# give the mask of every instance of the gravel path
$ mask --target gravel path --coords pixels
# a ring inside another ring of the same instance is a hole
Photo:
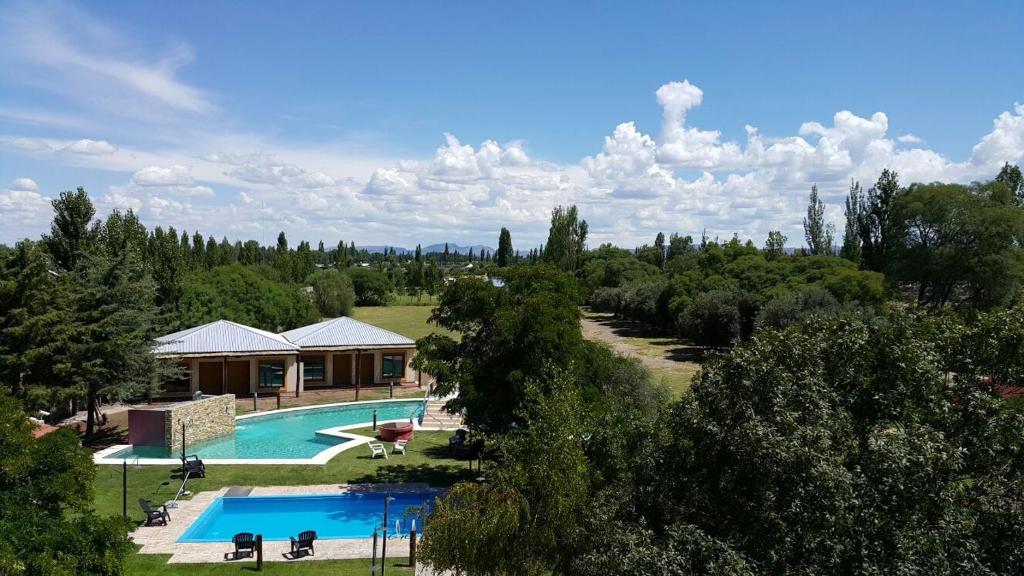
[[[690,364],[662,356],[653,355],[640,349],[632,344],[620,334],[621,328],[615,326],[622,321],[588,318],[582,318],[581,323],[584,338],[604,342],[621,355],[637,357],[649,368],[656,369],[678,369],[685,368]]]

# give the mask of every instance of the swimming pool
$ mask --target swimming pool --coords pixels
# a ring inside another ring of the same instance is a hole
[[[241,416],[236,419],[235,434],[187,445],[187,454],[196,454],[204,460],[294,460],[311,459],[325,450],[350,440],[344,437],[317,433],[322,430],[371,422],[376,410],[378,422],[417,419],[422,415],[423,404],[422,400],[366,402],[283,410],[273,413]],[[104,460],[135,459],[175,459],[179,456],[162,447],[131,446],[102,455]]]
[[[372,492],[368,493],[347,493],[335,495],[315,495],[219,497],[199,516],[177,541],[181,543],[212,542],[229,542],[234,534],[245,532],[263,535],[264,540],[285,540],[306,530],[315,530],[320,539],[370,538],[375,528],[379,528],[383,520],[384,493]],[[395,521],[400,522],[400,533],[407,532],[414,517],[418,526],[422,526],[423,513],[432,503],[438,492],[400,492],[391,494],[392,500],[389,504],[389,533],[395,534]]]

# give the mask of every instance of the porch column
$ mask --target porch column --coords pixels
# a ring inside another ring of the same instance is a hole
[[[297,356],[297,364],[296,387],[296,397],[299,397],[304,390],[304,362],[301,356]]]

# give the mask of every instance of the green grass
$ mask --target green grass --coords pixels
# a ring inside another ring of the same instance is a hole
[[[168,575],[209,576],[221,576],[255,573],[255,561],[241,561],[237,563],[181,564],[167,564],[170,555],[147,555],[135,554],[130,557],[125,567],[125,574],[132,575],[163,576]],[[357,560],[326,560],[294,562],[265,562],[261,573],[276,575],[329,576],[365,576],[369,574],[370,558]],[[387,572],[396,576],[412,575],[412,569],[407,567],[408,557],[389,559]],[[400,553],[407,554],[407,550],[403,549]]]
[[[654,380],[663,384],[668,387],[673,399],[681,397],[683,393],[689,389],[691,385],[692,379],[699,370],[700,366],[693,363],[687,363],[688,365],[684,367],[676,369],[666,368],[650,368],[651,374]]]
[[[434,332],[455,336],[452,332],[427,322],[434,306],[398,305],[377,307],[356,307],[353,312],[353,317],[358,320],[369,323],[413,339],[418,339]]]
[[[341,453],[324,465],[207,465],[207,478],[190,480],[187,488],[194,493],[214,490],[226,486],[260,486],[389,482],[425,482],[433,486],[447,486],[470,477],[467,464],[449,457],[447,448],[450,432],[431,432],[419,431],[408,445],[408,454],[393,456],[386,460],[369,458],[369,448],[357,447]],[[144,466],[137,468],[128,466],[128,511],[130,519],[141,522],[144,518],[137,502],[140,497],[160,503],[172,499],[180,485],[175,466]],[[121,497],[122,467],[117,465],[99,465],[95,482],[94,505],[97,512],[103,515],[121,514]]]
[[[704,351],[690,342],[680,339],[657,328],[638,322],[617,318],[607,313],[597,313],[586,309],[582,312],[585,318],[613,326],[615,330],[615,339],[643,360],[650,359],[644,363],[649,368],[654,379],[665,384],[676,399],[689,388],[693,377],[699,371]]]

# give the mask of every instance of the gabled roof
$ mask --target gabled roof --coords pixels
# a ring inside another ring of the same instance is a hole
[[[348,348],[394,346],[410,346],[415,345],[415,341],[390,331],[343,316],[281,333],[282,337],[302,348]]]
[[[180,355],[190,355],[228,353],[247,353],[294,352],[298,350],[297,346],[279,335],[225,320],[220,320],[156,338],[157,343],[153,351],[157,354]]]

